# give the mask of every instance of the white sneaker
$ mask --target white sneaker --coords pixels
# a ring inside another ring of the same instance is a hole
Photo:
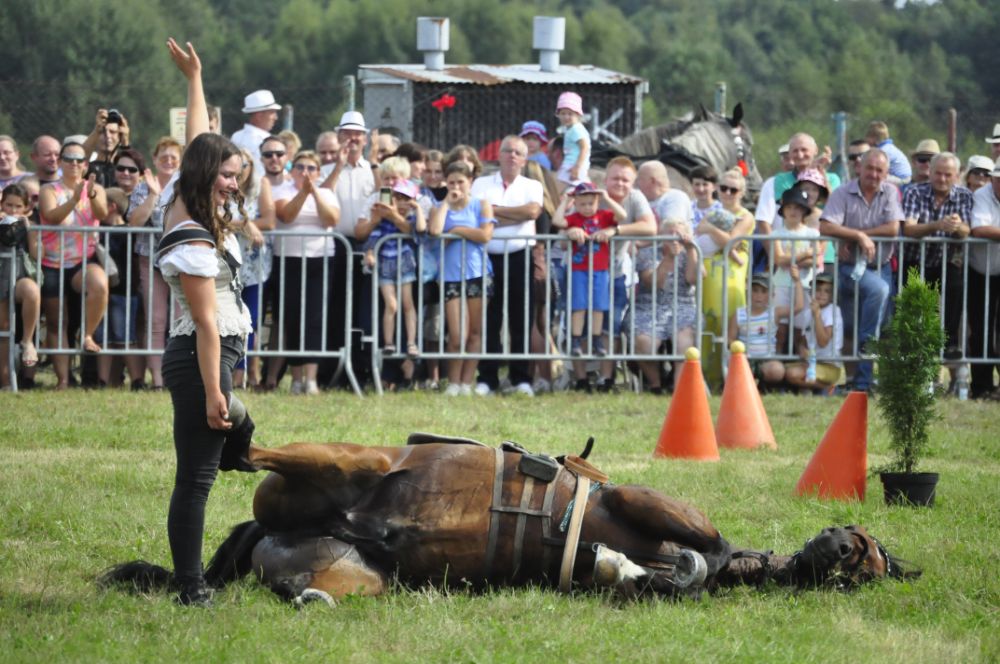
[[[477,396],[481,396],[483,397],[491,395],[491,389],[488,384],[481,382],[476,384],[474,391]],[[464,387],[469,387],[468,385]]]
[[[293,395],[300,395],[305,393],[305,384],[300,381],[293,381],[291,384],[290,393]]]
[[[459,396],[461,392],[461,385],[454,383],[450,383],[445,390],[444,393],[446,396],[453,397]]]
[[[313,380],[307,380],[305,384],[304,390],[304,394],[309,395],[317,395],[321,392],[318,387],[317,381]]]
[[[516,385],[514,389],[514,393],[522,395],[529,397],[535,397],[535,391],[531,385],[526,382],[524,382]]]
[[[543,378],[538,378],[532,386],[533,392],[536,394],[551,392],[552,391],[552,387],[551,383],[547,380]]]
[[[462,396],[471,396],[473,393],[473,387],[469,384],[460,384],[460,390],[459,394]]]

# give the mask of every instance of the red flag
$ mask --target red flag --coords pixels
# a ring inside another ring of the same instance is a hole
[[[431,105],[437,110],[442,113],[444,112],[445,108],[454,108],[456,103],[456,98],[448,93],[443,93],[441,97],[431,102]]]

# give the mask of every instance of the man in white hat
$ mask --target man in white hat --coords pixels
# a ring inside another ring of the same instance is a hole
[[[262,172],[263,166],[261,162],[260,151],[261,144],[269,135],[278,118],[277,111],[281,109],[281,105],[277,104],[270,90],[258,90],[246,96],[242,112],[248,116],[243,128],[233,134],[231,140],[239,147],[245,149],[253,155],[256,162],[256,172]]]
[[[995,124],[995,125],[991,136],[985,138],[985,142],[990,144],[992,152],[991,155],[994,160],[1000,159],[1000,123]]]
[[[370,211],[365,204],[375,192],[375,183],[371,164],[363,155],[369,136],[364,117],[359,111],[346,111],[336,129],[342,157],[321,186],[334,189],[340,203],[340,218],[336,230],[353,241],[359,247],[355,239],[355,231],[359,218],[368,218]],[[359,251],[352,255],[338,249],[333,258],[334,283],[346,283],[348,269],[353,273],[353,329],[371,330],[371,309],[370,276],[363,273],[363,252]],[[365,356],[360,340],[357,336],[353,345],[355,369],[364,378],[366,367],[370,366],[370,357]],[[346,293],[341,289],[335,289],[330,295],[330,311],[340,316],[346,307]],[[342,346],[344,333],[342,324],[331,328],[331,347]],[[327,383],[334,370],[326,363],[320,363],[320,383]]]
[[[781,174],[792,171],[795,167],[795,163],[790,154],[790,143],[785,143],[780,146],[778,150],[781,172],[768,178],[762,183],[755,212],[756,223],[755,234],[770,234],[773,222],[777,214],[778,202],[774,195],[776,178]],[[768,259],[764,242],[754,242],[753,248],[754,272],[760,272],[768,269]]]
[[[1000,388],[994,388],[993,379],[994,368],[1000,363],[1000,350],[997,346],[996,333],[1000,315],[1000,299],[995,294],[1000,291],[1000,158],[998,158],[991,173],[991,184],[980,188],[974,193],[971,229],[971,235],[975,238],[990,240],[989,244],[975,244],[970,249],[968,279],[968,305],[969,343],[967,356],[975,358],[991,358],[991,363],[973,363],[971,367],[972,379],[970,387],[970,397],[1000,400]],[[1000,134],[999,124],[995,133]]]

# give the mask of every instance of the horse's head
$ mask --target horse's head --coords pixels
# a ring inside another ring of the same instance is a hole
[[[902,561],[890,555],[882,545],[861,526],[851,525],[844,527],[834,527],[826,528],[808,542],[792,559],[792,571],[801,585],[818,585],[829,584],[845,591],[872,580],[887,577],[899,579],[920,577],[920,570],[907,570]]]

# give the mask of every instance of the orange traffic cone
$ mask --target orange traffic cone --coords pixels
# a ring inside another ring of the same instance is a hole
[[[863,392],[851,392],[824,436],[797,484],[795,490],[798,495],[818,493],[819,498],[847,500],[856,499],[863,500],[866,486],[867,462],[867,429],[868,409],[867,394]]]
[[[697,348],[690,348],[686,353],[686,358],[653,454],[654,457],[669,457],[708,461],[716,461],[720,458],[708,403],[707,393],[699,359],[700,354]]]
[[[734,341],[731,348],[729,367],[716,424],[716,435],[718,444],[723,447],[753,449],[763,445],[776,450],[777,445],[748,361],[745,354],[745,345],[739,341]]]

